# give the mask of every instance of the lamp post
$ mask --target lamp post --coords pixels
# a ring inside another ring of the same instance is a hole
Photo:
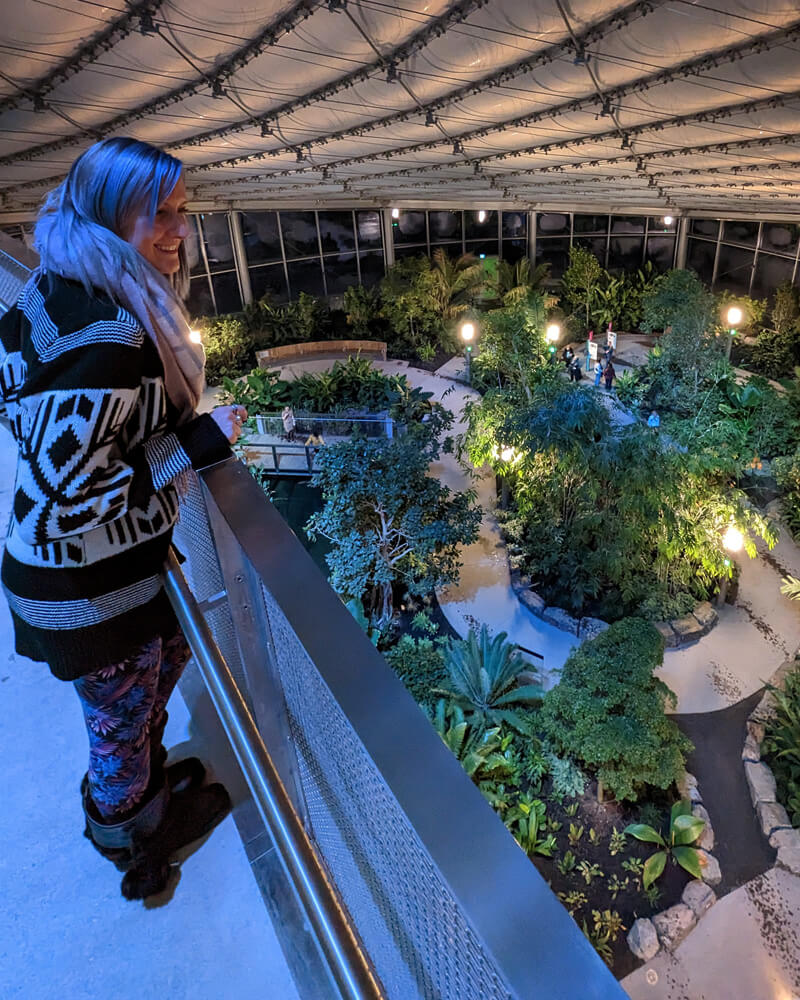
[[[501,509],[506,510],[509,502],[509,483],[507,474],[504,472],[501,477]],[[499,455],[505,466],[510,466],[516,457],[516,453],[513,447],[506,445],[500,447]]]
[[[552,323],[547,326],[545,336],[546,341],[548,344],[548,351],[551,356],[556,354],[556,347],[555,345],[560,335],[560,326],[556,323]]]
[[[465,372],[467,384],[471,386],[471,362],[472,344],[475,334],[475,325],[471,322],[467,321],[461,324],[460,330],[460,334],[465,346]]]
[[[730,525],[727,529],[723,538],[723,545],[728,552],[737,552],[741,550],[744,543],[744,539],[742,534],[734,525]],[[727,571],[722,578],[719,592],[716,603],[718,607],[722,607],[726,602],[729,578]],[[726,571],[731,567],[731,559],[725,558],[724,563]]]
[[[732,341],[737,332],[736,327],[742,322],[743,314],[740,308],[734,306],[728,309],[727,314],[728,336],[726,344],[726,360],[730,359],[731,353]]]

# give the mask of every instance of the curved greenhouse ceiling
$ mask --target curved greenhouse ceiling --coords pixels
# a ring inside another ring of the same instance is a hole
[[[15,0],[4,5],[0,81],[0,222],[29,218],[44,192],[63,176],[78,153],[101,136],[131,135],[156,143],[185,161],[193,208],[474,203],[539,208],[800,217],[800,13],[795,0],[645,0],[623,3],[594,0],[308,0],[293,4],[234,0],[153,0],[105,5],[91,0]]]

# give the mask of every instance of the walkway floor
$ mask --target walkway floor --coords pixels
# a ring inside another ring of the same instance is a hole
[[[2,809],[0,813],[0,887],[0,998],[26,1000],[138,1000],[146,996],[179,1000],[261,1000],[265,997],[296,1000],[297,994],[231,816],[184,862],[174,894],[142,904],[126,902],[120,895],[120,874],[82,837],[83,821],[78,786],[86,765],[86,737],[79,703],[70,685],[53,679],[46,666],[15,656],[10,618],[5,601],[0,599],[0,745],[2,749]],[[6,524],[11,502],[15,451],[9,431],[0,425],[0,467],[7,471],[0,486],[0,523]],[[186,743],[191,737],[189,717],[179,692],[170,701],[167,746]]]

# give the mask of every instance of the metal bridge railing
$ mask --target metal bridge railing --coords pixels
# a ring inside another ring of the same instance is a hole
[[[373,647],[281,517],[240,462],[230,460],[193,480],[176,535],[193,596],[169,584],[180,616],[192,628],[181,605],[198,608],[192,642],[234,748],[269,829],[288,828],[297,835],[295,846],[274,834],[288,874],[294,879],[344,997],[383,997],[393,1000],[621,1000],[625,994],[378,652]],[[279,793],[269,793],[268,772],[272,771]],[[208,649],[211,634],[221,656]]]

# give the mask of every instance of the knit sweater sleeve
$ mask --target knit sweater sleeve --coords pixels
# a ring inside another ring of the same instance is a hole
[[[136,509],[146,507],[151,497],[185,471],[217,462],[231,455],[227,440],[209,415],[199,415],[170,432],[166,427],[143,437],[136,429],[163,404],[163,379],[146,377],[142,334],[118,343],[94,342],[79,331],[74,337],[75,348],[58,353],[38,369],[18,398],[14,422],[21,457],[13,508],[18,533],[27,544],[40,545],[109,523]]]

